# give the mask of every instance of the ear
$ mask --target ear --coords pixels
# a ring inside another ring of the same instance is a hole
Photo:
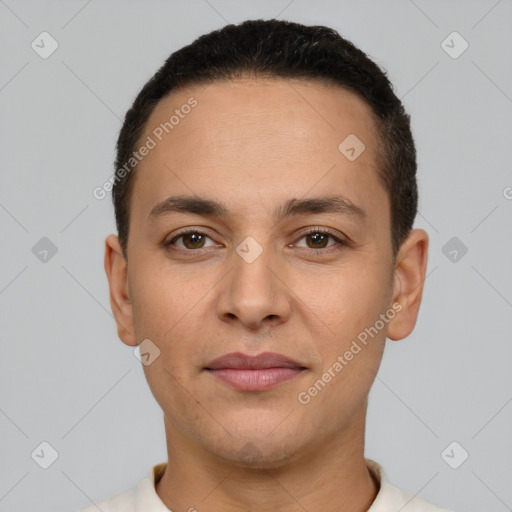
[[[417,319],[423,291],[423,286],[426,273],[428,254],[428,246],[429,240],[428,235],[423,229],[413,229],[398,251],[395,266],[394,277],[393,304],[400,304],[402,309],[398,313],[390,322],[388,326],[387,337],[395,341],[407,337],[414,329]]]
[[[105,241],[105,250],[104,265],[109,284],[111,306],[117,325],[118,336],[126,345],[133,346],[137,345],[133,320],[133,310],[129,292],[127,273],[127,262],[124,257],[118,236],[114,235],[109,235]]]

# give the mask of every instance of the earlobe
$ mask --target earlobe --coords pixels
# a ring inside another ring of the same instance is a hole
[[[387,333],[387,337],[393,340],[400,340],[408,336],[413,330],[416,323],[421,302],[428,258],[428,235],[423,229],[413,229],[403,243],[398,253],[396,261],[392,304],[401,304],[401,309],[389,324]]]
[[[110,303],[116,322],[119,339],[129,346],[137,346],[137,340],[135,335],[133,317],[133,310],[128,283],[128,277],[127,264],[117,235],[109,235],[105,241],[105,247],[104,266],[109,284],[110,296]]]

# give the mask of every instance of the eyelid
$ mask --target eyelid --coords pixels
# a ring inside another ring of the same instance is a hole
[[[304,236],[308,234],[319,233],[326,234],[341,240],[344,236],[343,233],[337,231],[323,226],[309,226],[302,229],[300,236]]]

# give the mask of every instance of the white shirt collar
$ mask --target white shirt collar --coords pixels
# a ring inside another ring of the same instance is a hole
[[[104,512],[170,512],[156,492],[155,484],[162,476],[166,467],[166,462],[152,467],[148,475],[132,490],[99,503],[98,507]],[[376,461],[365,459],[370,471],[379,485],[379,491],[374,501],[367,512],[451,512],[445,509],[441,509],[414,495],[402,491],[390,483],[382,467]],[[81,512],[97,512],[97,507],[93,506]]]

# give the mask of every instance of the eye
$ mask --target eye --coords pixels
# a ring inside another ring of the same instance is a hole
[[[190,251],[207,248],[208,246],[205,245],[207,239],[212,240],[208,235],[200,231],[196,230],[191,230],[182,232],[177,235],[167,242],[165,242],[165,246],[176,246],[179,250]],[[215,246],[215,243],[212,244]]]
[[[220,245],[215,242],[204,232],[195,229],[193,230],[183,231],[177,234],[171,239],[163,244],[166,247],[177,251],[186,252],[198,252],[209,247],[219,247]],[[321,227],[316,227],[302,234],[299,240],[305,239],[307,245],[291,244],[319,253],[324,252],[330,252],[330,248],[339,249],[349,244],[344,240],[340,239],[331,232]],[[207,245],[209,239],[211,245]]]
[[[306,241],[306,248],[309,249],[315,250],[318,252],[331,247],[338,245],[338,248],[347,244],[345,241],[339,238],[324,228],[314,228],[303,234],[300,240],[305,239]],[[333,243],[329,244],[329,238]]]

